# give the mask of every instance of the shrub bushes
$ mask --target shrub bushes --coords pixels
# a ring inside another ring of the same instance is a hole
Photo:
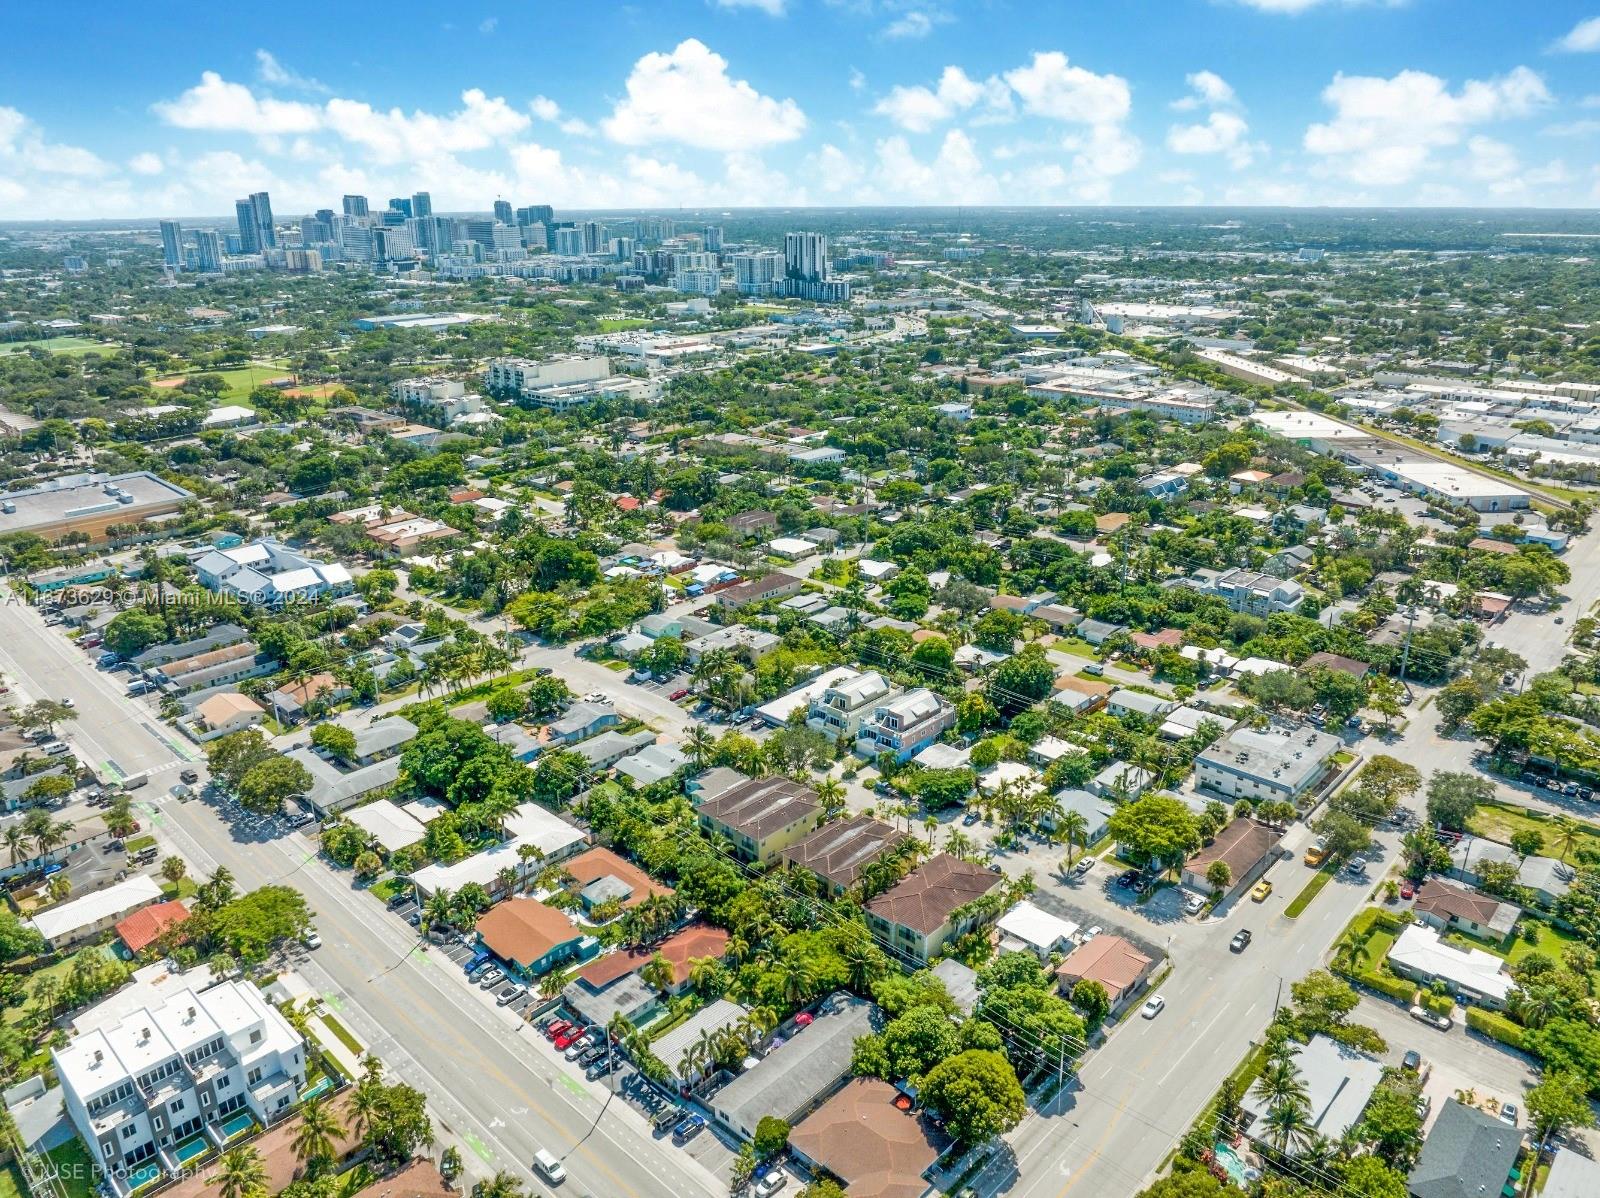
[[[1523,1051],[1525,1030],[1505,1015],[1475,1007],[1467,1009],[1466,1021],[1469,1028],[1519,1051]]]

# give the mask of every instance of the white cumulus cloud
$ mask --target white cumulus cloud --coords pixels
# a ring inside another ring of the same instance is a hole
[[[566,115],[557,102],[540,94],[529,103],[529,108],[538,119],[555,124],[564,132],[577,136],[586,136],[593,133],[593,127],[581,119]]]
[[[1551,103],[1551,96],[1540,75],[1521,65],[1497,79],[1468,81],[1453,93],[1445,80],[1425,72],[1407,69],[1390,78],[1337,74],[1321,95],[1334,113],[1332,120],[1311,125],[1303,137],[1304,148],[1354,183],[1373,187],[1408,184],[1422,172],[1434,150],[1459,144],[1476,125],[1525,116]]]
[[[408,114],[397,107],[382,112],[363,102],[340,98],[331,99],[326,106],[326,126],[348,141],[361,145],[379,162],[427,161],[442,155],[486,149],[521,132],[531,124],[529,117],[511,107],[502,97],[490,97],[480,89],[470,89],[462,93],[462,110],[443,116],[418,110]]]
[[[1600,15],[1580,21],[1562,38],[1556,44],[1556,49],[1568,52],[1591,52],[1600,51]]]
[[[1004,79],[1021,99],[1027,113],[1056,120],[1089,124],[1125,121],[1131,110],[1131,90],[1126,80],[1114,74],[1101,74],[1070,64],[1066,55],[1058,51],[1035,52],[1030,65],[1006,72]]]
[[[161,174],[164,168],[164,164],[158,155],[152,152],[141,152],[133,156],[128,163],[128,168],[136,174],[146,176],[153,176]]]
[[[331,90],[316,79],[301,75],[280,62],[272,53],[264,49],[258,49],[256,53],[258,78],[263,82],[270,85],[297,88],[308,91],[325,93]]]
[[[603,132],[612,140],[630,146],[670,140],[703,149],[723,151],[751,150],[797,139],[806,128],[806,117],[794,99],[777,99],[761,94],[748,81],[729,78],[726,60],[695,38],[682,41],[671,53],[652,52],[637,60],[626,83],[626,95],[602,123]]]
[[[960,67],[952,65],[945,68],[936,87],[917,86],[896,86],[876,104],[873,110],[876,114],[886,116],[899,126],[911,132],[926,132],[941,123],[980,104],[990,113],[1008,112],[1012,106],[1010,92],[1005,83],[994,76],[980,82],[969,77]]]
[[[187,90],[174,100],[159,102],[152,107],[155,113],[170,125],[185,129],[238,132],[261,136],[311,132],[322,127],[322,109],[315,104],[258,97],[245,85],[226,81],[216,71],[204,71],[199,84]]]
[[[1189,111],[1201,108],[1232,106],[1237,103],[1237,97],[1232,87],[1221,76],[1210,70],[1202,70],[1186,75],[1186,82],[1190,88],[1190,94],[1174,102],[1171,106],[1176,111]]]

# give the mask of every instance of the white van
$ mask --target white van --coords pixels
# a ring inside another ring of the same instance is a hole
[[[534,1165],[537,1171],[552,1185],[559,1185],[566,1180],[565,1170],[561,1163],[547,1150],[541,1148],[534,1154]]]

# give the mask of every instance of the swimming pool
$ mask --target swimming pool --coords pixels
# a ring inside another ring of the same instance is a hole
[[[230,1139],[250,1129],[254,1124],[254,1119],[248,1111],[244,1111],[233,1116],[221,1125],[221,1129],[224,1134],[225,1139]]]
[[[334,1083],[331,1077],[324,1076],[301,1093],[300,1098],[302,1102],[315,1097],[333,1088]]]
[[[1241,1187],[1245,1187],[1259,1178],[1259,1171],[1247,1165],[1234,1149],[1224,1143],[1219,1143],[1214,1146],[1215,1159],[1234,1183]]]
[[[160,1179],[163,1175],[163,1168],[157,1160],[152,1160],[128,1174],[127,1181],[129,1192],[134,1192]]]
[[[182,1166],[208,1151],[210,1146],[204,1135],[199,1135],[192,1138],[177,1146],[173,1151],[173,1155],[178,1164]]]

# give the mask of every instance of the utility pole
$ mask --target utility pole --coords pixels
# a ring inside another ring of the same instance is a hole
[[[1406,673],[1417,611],[1416,606],[1413,602],[1408,608],[1408,627],[1403,649],[1402,660],[1399,672],[1399,678],[1403,685],[1406,680]]]

